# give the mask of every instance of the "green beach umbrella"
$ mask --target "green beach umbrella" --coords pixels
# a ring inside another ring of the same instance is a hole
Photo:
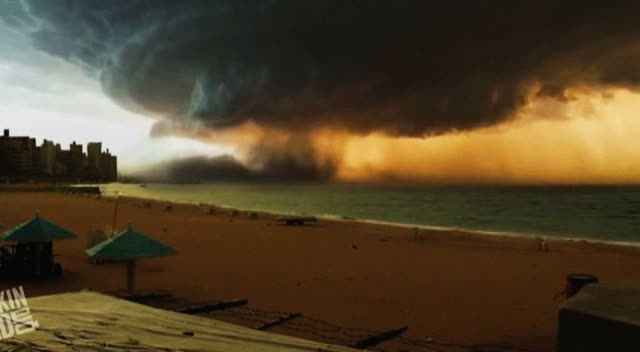
[[[48,242],[56,240],[76,238],[77,236],[73,233],[58,226],[44,219],[36,214],[33,218],[3,233],[0,237],[5,240],[20,242],[31,242],[35,243],[40,242]]]
[[[77,238],[77,235],[50,222],[41,217],[37,213],[34,217],[27,221],[18,225],[12,229],[7,231],[0,236],[1,239],[25,244],[31,248],[35,275],[39,276],[42,269],[41,265],[43,245],[45,243],[50,243],[57,240]],[[53,256],[52,251],[48,251],[50,256],[49,261],[53,263]]]
[[[87,250],[88,255],[92,258],[112,260],[123,260],[127,261],[127,287],[129,294],[133,296],[134,292],[134,283],[135,261],[139,259],[151,258],[171,255],[176,253],[175,250],[161,243],[142,234],[129,225],[127,229],[107,240]]]

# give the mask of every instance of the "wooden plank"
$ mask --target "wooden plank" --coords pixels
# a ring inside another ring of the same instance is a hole
[[[358,341],[348,347],[358,349],[365,349],[376,345],[380,343],[394,338],[403,334],[408,328],[407,326],[396,329],[387,331],[386,331],[359,341]]]
[[[241,306],[248,304],[248,299],[234,299],[236,300],[225,301],[216,303],[208,304],[193,305],[174,309],[177,312],[188,314],[196,314],[214,311],[221,310],[234,307]]]
[[[273,327],[283,324],[294,319],[298,318],[302,316],[302,313],[292,313],[287,315],[267,322],[256,329],[261,330],[266,330]]]

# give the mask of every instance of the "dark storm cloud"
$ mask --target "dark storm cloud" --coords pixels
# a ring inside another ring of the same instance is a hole
[[[259,160],[261,167],[257,169],[253,169],[229,155],[214,157],[193,157],[171,160],[157,164],[132,176],[138,178],[142,181],[156,181],[176,183],[182,183],[218,181],[282,182],[286,181],[293,182],[313,180],[328,180],[334,173],[334,165],[330,164],[320,165],[316,163],[303,163],[292,155],[284,154],[280,151],[266,152],[262,150],[259,155],[255,155]]]
[[[3,22],[31,35],[36,46],[49,53],[76,62],[99,77],[106,93],[122,105],[186,124],[222,128],[251,120],[261,125],[306,130],[318,127],[336,127],[358,132],[382,130],[407,136],[492,125],[508,118],[529,99],[533,84],[539,85],[539,94],[563,99],[566,88],[585,85],[637,87],[640,82],[640,1],[336,1],[53,1],[4,2],[0,7]]]

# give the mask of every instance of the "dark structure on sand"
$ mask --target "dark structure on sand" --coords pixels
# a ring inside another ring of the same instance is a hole
[[[135,264],[137,260],[166,256],[176,254],[175,250],[137,231],[129,224],[127,229],[86,251],[90,258],[94,259],[110,261],[119,261],[127,263],[127,292],[132,298],[135,294]]]
[[[59,277],[62,272],[61,266],[53,261],[53,241],[76,238],[75,234],[56,225],[42,218],[36,214],[33,218],[4,233],[0,238],[11,243],[0,246],[0,277],[20,279],[29,278],[44,278]]]

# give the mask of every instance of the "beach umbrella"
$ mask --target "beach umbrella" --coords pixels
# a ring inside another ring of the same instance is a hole
[[[2,234],[0,238],[4,240],[22,243],[32,248],[35,272],[36,276],[40,275],[42,255],[41,257],[43,245],[47,246],[46,254],[51,256],[48,260],[49,264],[53,266],[53,254],[51,245],[52,241],[66,239],[76,238],[77,235],[50,222],[41,217],[37,213],[34,217],[27,221],[18,225]]]
[[[159,257],[175,254],[175,250],[139,232],[129,225],[126,230],[103,242],[87,250],[88,255],[92,258],[108,260],[127,261],[127,290],[132,297],[135,289],[135,261],[141,259]]]
[[[11,241],[36,243],[41,242],[50,242],[55,240],[76,238],[77,235],[54,224],[48,221],[36,214],[33,218],[23,223],[18,225],[12,229],[7,231],[0,236],[2,239]]]

